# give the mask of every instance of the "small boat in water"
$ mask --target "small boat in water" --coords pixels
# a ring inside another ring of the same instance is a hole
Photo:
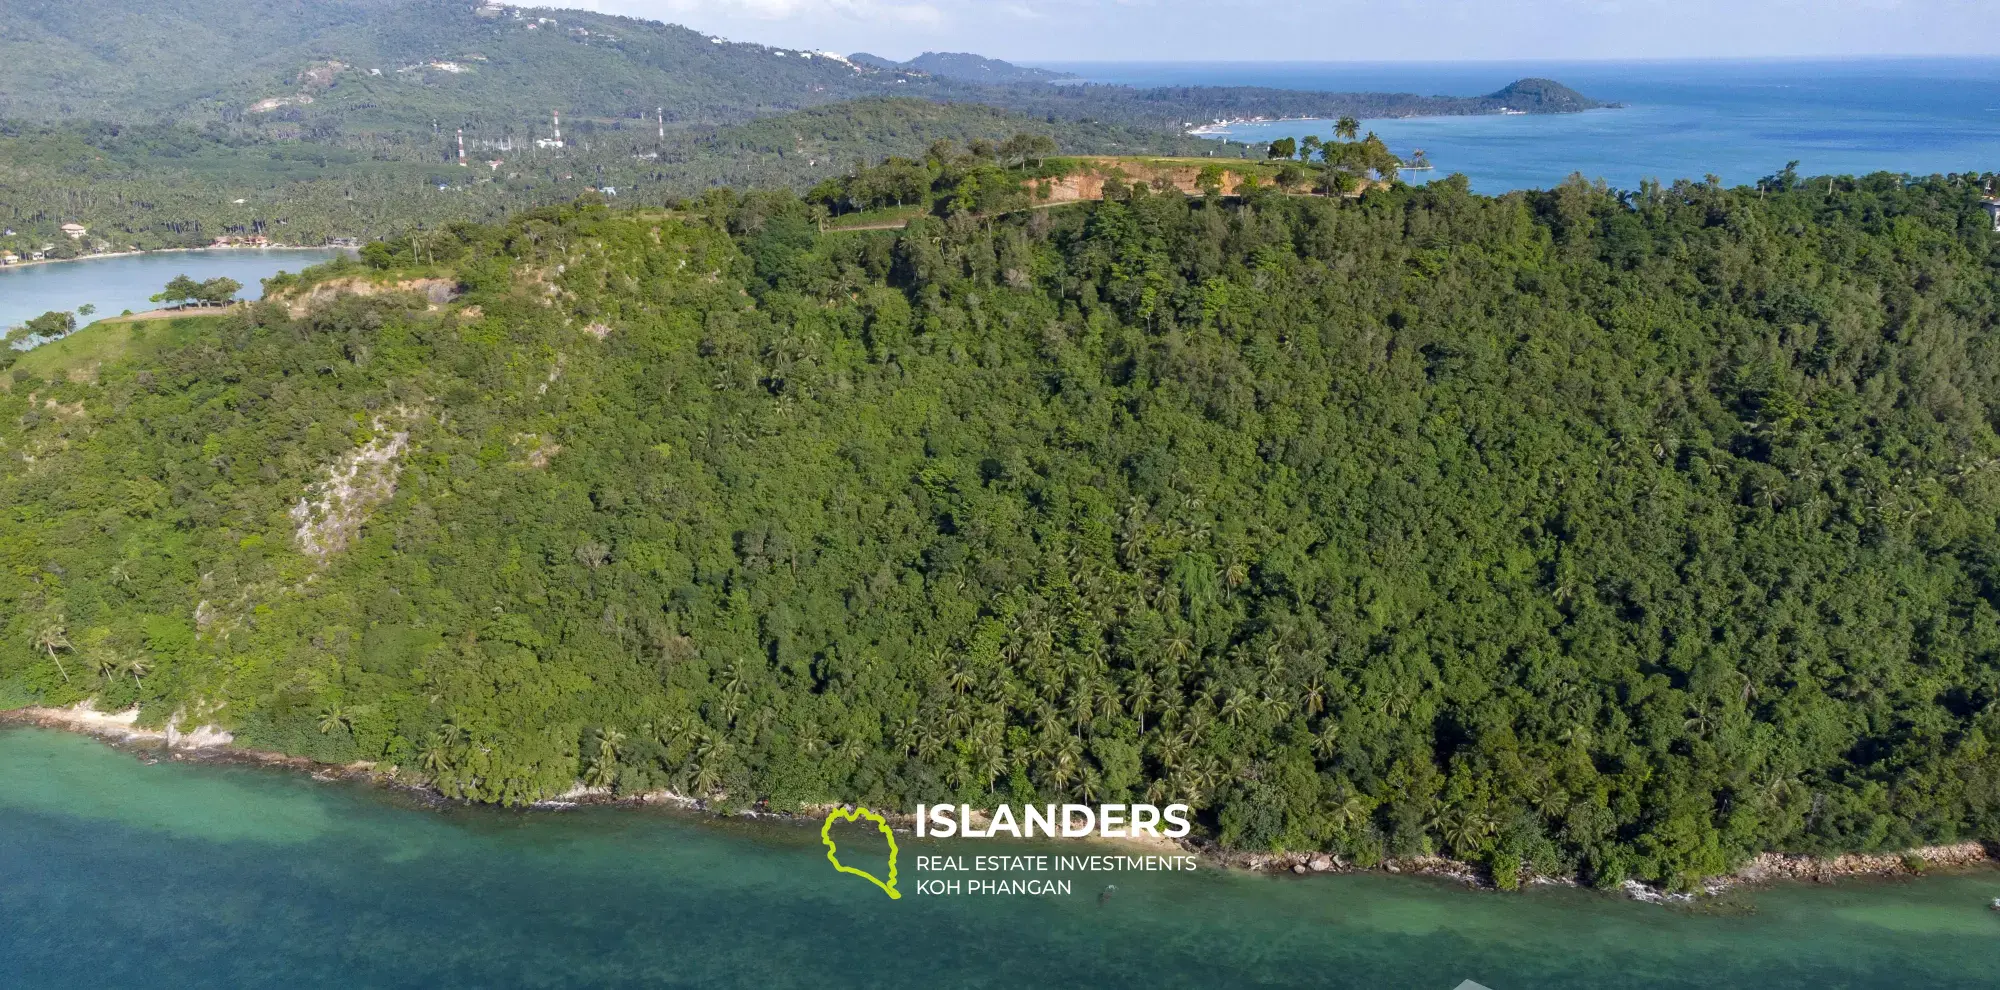
[[[2000,897],[1995,897],[1988,907],[1993,911],[2000,912]]]

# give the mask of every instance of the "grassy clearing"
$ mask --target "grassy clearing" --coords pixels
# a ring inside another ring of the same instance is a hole
[[[148,320],[113,318],[88,325],[62,339],[37,347],[21,356],[14,368],[46,380],[61,375],[75,381],[91,381],[104,363],[138,357],[190,339],[206,324],[227,314],[217,312]]]

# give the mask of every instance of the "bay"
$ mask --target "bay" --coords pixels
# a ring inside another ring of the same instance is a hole
[[[162,252],[90,258],[0,268],[0,328],[15,326],[48,311],[73,311],[85,304],[96,305],[95,319],[114,316],[125,310],[144,311],[157,307],[149,299],[174,277],[183,273],[198,281],[229,276],[245,286],[238,298],[261,299],[261,280],[283,270],[294,271],[332,259],[344,251],[337,248],[233,248]]]
[[[0,729],[0,968],[10,985],[56,988],[136,985],[453,987],[634,986],[771,987],[1269,986],[1450,988],[1469,978],[1496,990],[1578,987],[1987,987],[2000,960],[2000,917],[1983,906],[2000,888],[1992,871],[1908,881],[1856,881],[1735,893],[1701,913],[1638,903],[1617,895],[1569,888],[1486,894],[1435,881],[1380,875],[1273,877],[1224,872],[1075,874],[1072,896],[925,896],[914,857],[942,853],[1117,851],[1072,844],[901,840],[901,900],[830,868],[816,826],[628,808],[541,812],[430,806],[392,791],[254,766],[146,760],[75,735],[30,729]],[[1100,905],[1098,893],[1108,881],[1119,889]]]
[[[1802,174],[1860,175],[1881,171],[1927,174],[2000,171],[2000,58],[1869,58],[1840,60],[1513,61],[1436,63],[1050,63],[1094,81],[1149,85],[1247,85],[1326,91],[1390,91],[1463,96],[1494,92],[1515,79],[1535,76],[1556,79],[1595,99],[1626,106],[1576,114],[1374,119],[1363,122],[1401,155],[1423,148],[1437,170],[1405,174],[1412,182],[1463,172],[1477,192],[1552,187],[1574,172],[1631,190],[1643,179],[1698,181],[1712,173],[1731,185],[1752,182],[1798,159]],[[1332,135],[1325,121],[1283,121],[1229,127],[1231,139],[1260,143],[1286,136]]]

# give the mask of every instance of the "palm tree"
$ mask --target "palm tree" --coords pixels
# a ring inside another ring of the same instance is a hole
[[[1336,825],[1343,827],[1351,826],[1366,819],[1369,809],[1367,800],[1343,785],[1334,800],[1330,802],[1329,813]]]
[[[1145,718],[1148,706],[1157,687],[1156,683],[1150,670],[1141,670],[1128,684],[1129,707],[1137,720],[1140,733],[1145,732]]]
[[[984,786],[990,791],[998,777],[1007,771],[1007,762],[1004,750],[997,742],[985,740],[976,749],[977,767],[984,780]]]
[[[318,729],[323,734],[329,734],[338,729],[352,730],[352,718],[350,712],[339,704],[331,704],[322,713],[318,722]]]
[[[1325,690],[1322,682],[1315,680],[1308,685],[1302,692],[1301,702],[1307,713],[1311,715],[1319,715],[1324,709],[1324,702]]]
[[[1337,137],[1349,140],[1353,140],[1358,136],[1360,124],[1358,120],[1350,116],[1343,116],[1336,121],[1334,130]]]
[[[858,764],[865,756],[867,752],[867,745],[859,736],[849,735],[841,742],[836,750],[836,755],[844,762],[850,765]]]
[[[87,649],[86,654],[101,680],[108,681],[120,673],[122,666],[121,658],[115,650],[100,644]]]
[[[1084,767],[1078,787],[1078,793],[1085,802],[1095,802],[1102,792],[1103,782],[1100,773],[1093,767]]]
[[[433,732],[428,744],[420,756],[420,764],[426,772],[434,778],[440,776],[449,770],[452,760],[451,750],[445,739],[444,732]]]
[[[585,776],[585,784],[594,787],[609,787],[616,779],[622,744],[626,738],[625,734],[614,728],[600,731],[597,751]]]
[[[947,670],[946,685],[956,694],[963,694],[976,684],[976,676],[971,664],[964,657],[955,659]]]
[[[1230,725],[1237,725],[1245,714],[1251,710],[1249,692],[1238,689],[1232,692],[1221,707],[1220,714],[1221,718]]]
[[[695,754],[695,762],[692,768],[691,782],[696,796],[704,796],[714,791],[720,784],[723,778],[723,767],[733,752],[727,740],[717,737],[709,737],[702,740]]]
[[[67,638],[65,617],[59,613],[36,627],[33,637],[36,648],[44,650],[56,664],[66,683],[73,683],[57,652],[72,649],[72,644]]]
[[[1493,833],[1497,827],[1493,820],[1482,813],[1471,811],[1466,811],[1449,817],[1442,823],[1441,834],[1456,852],[1467,853],[1477,848],[1480,842]]]
[[[1322,759],[1331,759],[1338,751],[1339,726],[1328,720],[1323,720],[1321,728],[1313,737],[1312,748],[1314,755]]]

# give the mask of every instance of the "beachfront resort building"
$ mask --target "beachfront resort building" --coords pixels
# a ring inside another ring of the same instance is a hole
[[[61,226],[60,231],[73,240],[79,240],[88,232],[85,226],[75,223],[66,223]]]
[[[2000,200],[1988,200],[1983,204],[1992,220],[1994,232],[2000,233]]]

